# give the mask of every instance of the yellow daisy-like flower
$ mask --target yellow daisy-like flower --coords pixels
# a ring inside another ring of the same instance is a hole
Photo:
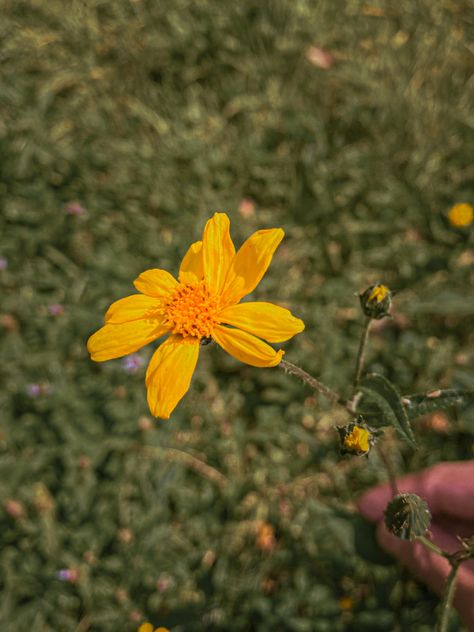
[[[368,452],[370,448],[370,432],[365,428],[358,426],[354,426],[353,430],[345,437],[344,442],[344,447],[350,452],[359,454]]]
[[[281,228],[257,231],[247,239],[236,253],[230,234],[230,221],[225,213],[216,213],[206,224],[201,241],[192,244],[181,262],[178,281],[166,270],[154,269],[144,271],[133,283],[140,293],[118,300],[111,305],[105,315],[105,325],[90,337],[87,345],[92,360],[100,362],[127,355],[168,333],[168,338],[160,345],[151,358],[146,375],[147,397],[152,415],[167,419],[188,389],[197,362],[200,345],[212,339],[231,355],[241,361],[256,367],[274,367],[281,361],[284,352],[275,350],[265,342],[276,343],[287,340],[304,329],[304,323],[293,316],[289,310],[267,302],[240,302],[243,297],[253,291],[263,277],[284,234]]]
[[[467,203],[458,203],[453,206],[450,210],[448,214],[448,219],[452,226],[459,227],[464,227],[468,226],[473,222],[474,218],[474,209],[472,205]]]
[[[141,624],[139,628],[138,627],[138,632],[169,632],[168,628],[166,628],[161,626],[155,629],[154,628],[152,624],[148,622],[144,622],[146,623]]]

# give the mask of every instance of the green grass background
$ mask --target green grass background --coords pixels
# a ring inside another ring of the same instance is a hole
[[[204,348],[190,391],[168,422],[148,419],[143,368],[129,376],[119,360],[99,365],[90,362],[84,345],[111,302],[134,291],[131,282],[144,268],[162,267],[176,274],[181,257],[216,209],[228,212],[237,245],[259,228],[282,226],[287,235],[255,297],[285,305],[306,322],[306,331],[284,346],[288,357],[342,393],[348,394],[362,321],[355,294],[378,280],[396,290],[395,318],[376,331],[370,343],[367,368],[383,373],[407,393],[442,387],[473,388],[473,232],[449,226],[446,215],[452,203],[470,201],[469,110],[469,2],[463,0],[333,1],[125,0],[2,0],[0,7],[0,204],[0,255],[9,261],[1,273],[0,516],[0,628],[6,632],[129,632],[145,620],[179,630],[432,631],[437,599],[378,551],[371,528],[356,515],[355,500],[362,490],[386,476],[377,458],[341,459],[333,426],[345,418],[279,369],[261,370],[242,365],[213,345]],[[422,420],[414,424],[421,449],[396,448],[392,434],[385,439],[400,474],[443,460],[473,458],[474,420],[471,411],[450,411],[447,430],[440,434]],[[329,69],[316,68],[305,57],[311,44],[330,50],[336,63]],[[259,549],[255,532],[261,520],[273,525],[276,545],[271,554]],[[80,571],[76,584],[58,580],[57,571],[66,568]],[[237,210],[243,197],[255,200],[255,213],[247,217]],[[77,199],[87,211],[81,216],[67,215],[66,206]],[[12,498],[23,504],[23,516],[14,518],[6,509]],[[28,384],[43,384],[41,396],[31,397]],[[49,305],[62,303],[64,315],[51,315]],[[343,611],[340,598],[351,597],[352,607]],[[454,616],[452,630],[462,629]],[[153,349],[140,352],[146,361]]]

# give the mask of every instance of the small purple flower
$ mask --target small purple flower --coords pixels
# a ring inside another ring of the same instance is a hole
[[[32,398],[36,398],[45,395],[49,394],[51,390],[49,384],[41,383],[31,383],[26,386],[26,391],[28,395]]]
[[[133,353],[127,356],[122,359],[122,366],[124,371],[128,373],[133,374],[137,372],[142,365],[143,367],[144,362],[143,358],[138,354]]]
[[[57,303],[48,306],[48,310],[51,315],[55,316],[59,316],[64,314],[64,308],[61,304]]]
[[[4,257],[0,257],[0,271],[6,270],[8,267],[8,259]]]
[[[86,210],[78,201],[74,201],[67,204],[66,209],[66,213],[69,215],[75,216],[79,216],[85,214]]]
[[[71,569],[65,568],[67,569],[61,569],[56,573],[56,577],[61,581],[65,581],[71,583],[76,583],[79,578],[79,573],[77,569]]]
[[[33,398],[39,397],[42,393],[42,387],[40,384],[36,383],[31,383],[26,386],[26,391],[29,396]]]

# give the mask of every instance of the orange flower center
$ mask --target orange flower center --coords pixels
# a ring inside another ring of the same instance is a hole
[[[204,281],[193,284],[179,284],[165,305],[164,312],[166,323],[175,334],[200,338],[211,336],[214,325],[218,323],[217,315],[219,308],[219,298],[209,292]]]

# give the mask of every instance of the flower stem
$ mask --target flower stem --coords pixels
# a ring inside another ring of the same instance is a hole
[[[445,583],[442,601],[440,607],[440,617],[437,629],[440,632],[448,632],[449,626],[449,616],[455,592],[457,574],[461,561],[459,560],[453,560],[451,563],[451,569]]]
[[[328,399],[331,403],[339,405],[345,408],[347,407],[346,401],[335,392],[299,367],[283,359],[278,366],[285,370],[287,372],[297,377]]]
[[[441,556],[446,557],[447,557],[447,555],[445,551],[444,551],[434,543],[424,536],[418,536],[417,535],[416,540],[422,543],[426,548],[435,553]]]
[[[355,374],[354,379],[354,389],[358,385],[362,371],[364,363],[364,359],[366,346],[368,338],[369,331],[372,320],[370,317],[366,317],[363,325],[357,357]]]

